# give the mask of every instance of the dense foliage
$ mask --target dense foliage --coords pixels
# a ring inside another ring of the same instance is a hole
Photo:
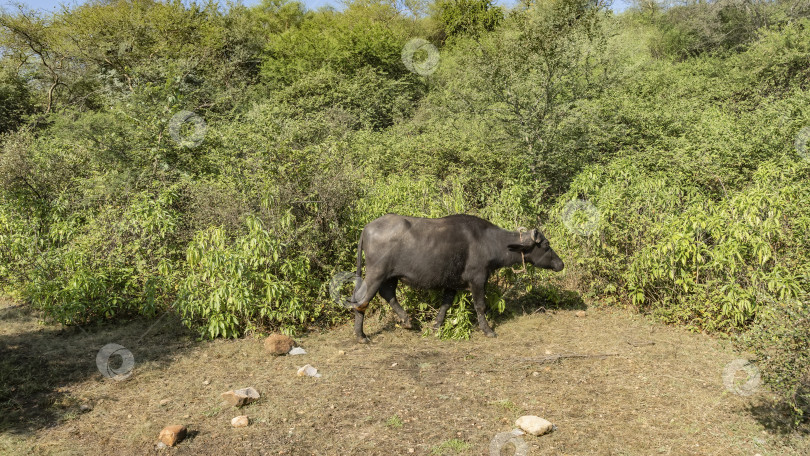
[[[650,1],[618,16],[595,0],[527,0],[508,10],[485,0],[439,0],[433,3],[356,0],[342,8],[313,11],[288,0],[265,0],[255,7],[146,0],[107,0],[44,14],[20,8],[0,15],[0,286],[65,324],[81,324],[174,311],[205,337],[233,337],[271,327],[290,333],[343,321],[350,315],[333,296],[352,284],[333,280],[354,268],[356,242],[364,224],[387,212],[433,217],[459,212],[475,213],[509,229],[541,223],[568,267],[563,274],[499,272],[488,294],[491,309],[503,311],[510,299],[564,301],[564,287],[595,303],[627,306],[694,329],[737,335],[740,345],[758,356],[766,378],[801,418],[808,404],[807,311],[810,271],[810,9],[791,0],[703,1],[669,8]],[[466,338],[474,326],[469,298],[460,295],[439,335]],[[401,301],[424,322],[431,319],[436,295],[402,288]]]

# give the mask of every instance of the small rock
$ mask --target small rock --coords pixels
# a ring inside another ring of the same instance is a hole
[[[302,348],[300,347],[294,347],[287,353],[290,355],[303,355],[308,353]]]
[[[267,337],[264,342],[265,349],[270,353],[274,355],[283,355],[291,351],[294,345],[294,340],[285,335],[279,334],[274,334]]]
[[[238,416],[231,419],[231,425],[236,428],[245,427],[249,426],[249,418],[246,416]]]
[[[552,353],[552,351],[548,349],[546,349],[544,353],[547,355],[551,355]]]
[[[553,424],[546,420],[537,416],[522,416],[516,420],[515,425],[524,431],[535,436],[540,436],[553,430]]]
[[[185,438],[187,431],[186,427],[181,425],[172,425],[164,428],[160,433],[159,440],[163,443],[168,446],[174,446]]]
[[[308,364],[299,369],[297,373],[298,376],[307,376],[319,378],[322,375],[316,371],[318,370],[312,366]]]
[[[167,448],[167,445],[161,441],[160,441],[156,444],[156,448],[160,450],[160,449],[164,449]]]
[[[578,310],[575,315],[579,318],[582,318],[586,317],[586,311],[582,310]]]
[[[344,355],[347,353],[343,350],[339,350],[338,353],[338,355]]]
[[[201,383],[205,386],[209,385],[211,383],[210,380],[207,379],[205,380]]]
[[[537,371],[533,371],[535,372],[532,372],[532,375],[535,377],[539,376],[541,374]]]
[[[257,400],[260,398],[260,393],[252,387],[235,390],[231,390],[221,394],[221,396],[226,404],[230,406],[239,407],[248,404]]]
[[[159,402],[160,406],[164,406],[168,404],[171,401],[168,399],[164,399]]]
[[[89,404],[81,404],[79,407],[80,412],[85,413],[93,410],[93,407]]]

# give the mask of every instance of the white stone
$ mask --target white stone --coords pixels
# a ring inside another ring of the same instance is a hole
[[[226,404],[231,406],[240,407],[260,399],[260,393],[252,387],[235,390],[231,390],[221,394],[221,396]]]
[[[317,369],[312,366],[308,364],[299,369],[297,373],[298,376],[304,376],[317,377],[315,378],[321,377],[321,374],[317,372]]]
[[[236,428],[245,427],[249,426],[249,418],[246,416],[238,416],[231,419],[231,425]]]
[[[546,420],[537,416],[522,416],[516,420],[515,425],[527,433],[535,436],[539,436],[549,432],[553,429],[553,424]]]

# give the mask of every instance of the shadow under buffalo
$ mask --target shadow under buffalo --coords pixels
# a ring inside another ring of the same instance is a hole
[[[83,327],[64,327],[60,325],[42,325],[39,312],[32,310],[27,306],[19,305],[0,309],[0,433],[30,434],[40,429],[58,424],[62,420],[81,412],[81,399],[71,396],[65,388],[73,384],[91,379],[114,382],[112,378],[104,377],[97,366],[96,358],[101,348],[110,343],[122,345],[134,355],[135,372],[139,363],[151,361],[169,364],[173,357],[167,357],[166,353],[178,354],[194,346],[194,335],[184,328],[176,316],[169,314],[151,319],[141,318],[122,323]],[[114,370],[119,370],[123,361],[122,356],[114,355],[109,358],[109,366]]]
[[[488,318],[491,323],[496,326],[517,317],[554,310],[585,310],[587,307],[579,292],[561,289],[552,285],[535,286],[530,292],[508,293],[505,298],[505,311],[499,314],[497,311],[489,310]]]
[[[495,309],[487,308],[487,319],[497,334],[497,327],[505,322],[524,315],[553,310],[585,310],[587,306],[577,291],[564,290],[552,285],[535,285],[532,291],[509,292],[509,288],[503,287],[501,292],[505,292],[505,309],[503,313],[498,313]],[[411,317],[414,331],[421,331],[429,328],[432,332],[436,313],[441,303],[441,292],[434,290],[411,289],[407,300],[402,301],[406,306],[406,310]],[[399,325],[399,321],[392,309],[380,296],[375,296],[371,309],[366,318],[375,318],[382,323],[378,326],[365,328],[367,335],[371,338],[394,330]],[[414,301],[428,304],[427,310],[417,311],[413,306]],[[403,290],[398,290],[398,298],[403,299]],[[466,293],[471,300],[470,292],[465,290],[458,293]],[[487,284],[488,290],[498,284]],[[457,302],[452,306],[459,306]],[[472,310],[472,303],[468,304]],[[446,320],[445,325],[449,324]]]

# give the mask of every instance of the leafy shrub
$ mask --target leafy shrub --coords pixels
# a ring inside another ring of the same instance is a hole
[[[504,13],[502,8],[494,5],[491,0],[441,0],[435,4],[434,17],[441,26],[446,40],[451,40],[456,37],[465,36],[471,36],[476,37],[484,32],[493,31],[504,18]]]
[[[392,4],[381,1],[356,1],[349,4],[347,10],[342,14],[327,10],[310,13],[307,18],[295,27],[290,28],[268,40],[262,70],[263,79],[274,86],[288,85],[319,68],[327,68],[347,77],[367,67],[373,67],[395,79],[407,75],[407,70],[401,62],[401,53],[411,27],[408,21],[395,10]]]
[[[421,86],[409,78],[398,80],[392,78],[371,66],[359,68],[350,78],[327,68],[316,70],[303,76],[275,94],[276,99],[290,112],[289,118],[304,121],[324,116],[326,121],[339,122],[340,131],[347,129],[382,129],[393,125],[395,121],[408,117],[413,109],[413,103],[421,94]]]
[[[663,231],[668,235],[644,248],[634,260],[628,271],[628,287],[636,304],[642,304],[651,296],[665,308],[660,310],[666,318],[678,321],[690,321],[695,317],[692,311],[706,315],[696,317],[701,326],[714,329],[742,328],[754,318],[762,295],[783,299],[795,299],[802,291],[802,277],[806,267],[792,255],[798,249],[806,248],[804,228],[810,220],[793,199],[810,197],[810,187],[796,177],[797,171],[804,175],[803,164],[782,169],[776,164],[764,165],[753,177],[754,183],[750,188],[718,203],[707,201],[700,205],[691,205],[679,216],[664,224]],[[706,307],[707,301],[717,307]]]
[[[246,221],[248,232],[231,240],[222,228],[213,227],[198,233],[187,249],[187,259],[175,306],[188,326],[196,328],[206,337],[237,337],[264,324],[279,328],[282,332],[290,334],[321,317],[325,303],[313,305],[318,285],[310,276],[308,259],[296,254],[296,245],[283,244],[254,217],[249,217]],[[293,221],[289,214],[282,222],[278,229],[290,229]]]
[[[810,409],[810,306],[806,300],[787,299],[778,304],[772,302],[760,311],[756,320],[749,330],[736,340],[741,349],[752,351],[756,358],[756,363],[761,369],[762,376],[779,398],[791,408],[794,425],[807,420]]]
[[[768,93],[776,93],[789,92],[796,89],[807,90],[810,77],[810,38],[808,32],[810,28],[810,19],[805,18],[786,24],[783,28],[764,31],[761,38],[752,46],[750,51],[741,56],[741,60],[758,86]]]
[[[782,299],[797,297],[804,287],[801,278],[807,267],[792,253],[806,248],[808,219],[797,202],[808,196],[809,188],[802,177],[807,171],[804,163],[770,163],[762,166],[753,176],[753,184],[723,200],[713,201],[693,185],[677,181],[663,173],[650,173],[625,160],[604,169],[594,169],[580,175],[552,210],[552,237],[561,239],[560,249],[575,259],[568,263],[594,293],[617,292],[637,307],[650,310],[666,321],[692,324],[700,328],[726,331],[744,327],[755,317],[760,293]],[[598,213],[593,230],[582,235],[573,235],[562,220],[568,202],[579,198],[588,200]]]
[[[4,67],[0,72],[0,135],[15,130],[18,126],[22,124],[26,116],[32,113],[34,109],[30,91],[27,86],[24,79],[13,73],[9,67]]]
[[[25,223],[25,220],[13,211],[9,210],[9,205],[0,200],[0,282],[5,292],[13,292],[22,288],[28,279],[27,272],[30,268],[29,260],[35,257],[35,253],[42,246],[37,244],[36,232],[33,227]]]
[[[171,240],[176,228],[178,214],[172,206],[177,189],[169,188],[156,195],[145,192],[135,195],[129,206],[124,208],[108,207],[98,213],[69,214],[65,217],[54,216],[46,241],[40,244],[49,248],[44,252],[33,252],[23,295],[36,307],[43,309],[47,315],[64,324],[81,324],[134,315],[154,316],[159,309],[167,305],[174,275],[171,259],[173,255]]]
[[[764,26],[765,22],[762,17],[764,8],[761,4],[746,4],[724,1],[718,1],[709,3],[696,3],[689,5],[671,7],[655,18],[661,31],[659,38],[651,43],[652,53],[660,55],[668,55],[681,59],[692,57],[709,52],[739,50],[754,40],[758,28]]]

